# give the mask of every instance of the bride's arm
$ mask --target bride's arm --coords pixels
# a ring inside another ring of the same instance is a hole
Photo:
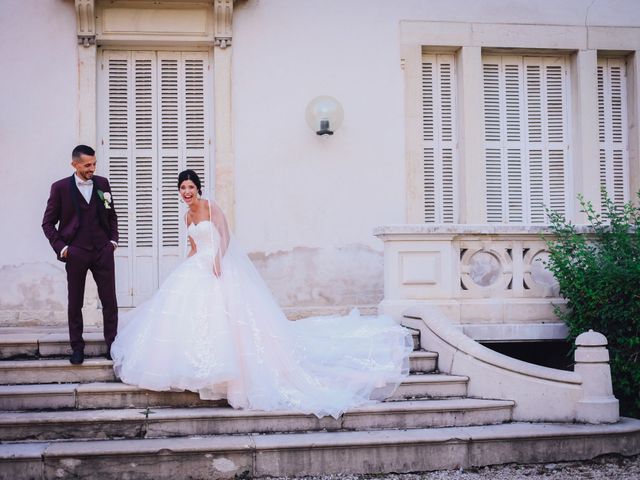
[[[194,255],[197,251],[196,245],[194,241],[191,236],[188,236],[187,239],[190,249],[190,250],[187,255],[187,257],[190,257]]]

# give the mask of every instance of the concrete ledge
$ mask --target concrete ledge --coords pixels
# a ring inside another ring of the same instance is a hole
[[[252,477],[345,474],[368,474],[390,472],[415,472],[518,462],[527,463],[590,459],[608,453],[631,455],[640,453],[640,420],[622,418],[619,423],[605,426],[519,423],[490,426],[360,432],[329,432],[259,435],[241,435],[161,439],[56,442],[32,444],[0,444],[0,479],[24,478],[24,470],[17,469],[29,464],[32,478],[52,479],[61,477],[114,479],[129,478],[183,479],[190,478],[231,478],[245,472]]]
[[[398,428],[403,429],[491,424],[501,423],[510,420],[514,402],[476,399],[448,399],[444,400],[427,400],[381,403],[351,410],[338,419],[327,417],[319,419],[315,416],[292,411],[270,412],[239,410],[228,408],[188,408],[143,410],[137,409],[92,410],[47,412],[5,412],[0,415],[0,438],[7,441],[72,439],[157,438],[197,435],[209,435],[311,431],[369,430]]]

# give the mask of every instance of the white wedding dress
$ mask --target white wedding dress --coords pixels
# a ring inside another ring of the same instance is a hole
[[[111,350],[116,374],[123,382],[152,390],[195,391],[204,399],[226,399],[233,408],[264,410],[288,410],[337,417],[350,408],[389,397],[409,371],[409,355],[412,349],[411,334],[387,316],[363,317],[355,310],[347,316],[317,317],[294,321],[287,319],[251,262],[231,238],[228,242],[221,263],[222,274],[218,277],[213,274],[214,259],[220,252],[221,236],[213,222],[206,220],[188,227],[188,234],[196,244],[197,253],[185,260],[165,281],[154,296],[139,307],[121,316],[119,332]]]

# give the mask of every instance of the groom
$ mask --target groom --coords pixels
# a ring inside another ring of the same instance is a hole
[[[107,346],[106,358],[110,359],[110,347],[117,333],[118,315],[115,287],[114,260],[114,252],[117,247],[118,235],[117,218],[112,199],[109,182],[106,178],[95,175],[96,163],[95,151],[91,147],[84,145],[79,145],[73,149],[71,166],[75,169],[75,173],[52,184],[50,193],[42,223],[44,233],[57,255],[59,260],[66,263],[68,291],[68,320],[70,341],[72,352],[70,359],[71,364],[81,364],[84,360],[83,319],[81,310],[83,305],[86,276],[88,269],[92,272],[103,308],[104,336]]]

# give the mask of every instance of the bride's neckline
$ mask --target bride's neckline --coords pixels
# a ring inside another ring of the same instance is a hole
[[[211,222],[210,220],[206,219],[204,220],[200,220],[202,221],[195,223],[197,222],[191,222],[193,223],[189,224],[187,228],[191,227],[192,226],[197,226],[205,222]]]

